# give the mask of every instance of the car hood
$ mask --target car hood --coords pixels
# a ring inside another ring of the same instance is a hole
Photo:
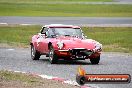
[[[97,41],[90,39],[82,39],[74,37],[57,37],[56,40],[57,38],[57,42],[61,42],[60,41],[64,43],[64,48],[67,49],[80,48],[90,49],[94,49],[95,47],[95,42]]]

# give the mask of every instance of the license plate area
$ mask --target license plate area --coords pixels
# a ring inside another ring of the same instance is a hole
[[[84,59],[85,57],[85,55],[81,52],[87,50],[85,49],[72,49],[71,51],[73,58],[78,59]]]
[[[75,56],[76,59],[84,58],[84,56]]]
[[[94,53],[90,50],[84,49],[72,49],[71,52],[73,56],[73,57],[78,59],[79,58],[86,58],[84,57],[89,56]]]

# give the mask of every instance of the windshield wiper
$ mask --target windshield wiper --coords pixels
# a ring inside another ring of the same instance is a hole
[[[74,35],[71,36],[74,37],[78,38],[80,36]]]
[[[72,36],[70,35],[63,35],[66,36]]]
[[[55,35],[49,35],[53,38],[58,37]]]

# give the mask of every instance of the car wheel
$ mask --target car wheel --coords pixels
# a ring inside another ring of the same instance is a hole
[[[39,59],[41,55],[37,50],[36,51],[33,45],[31,45],[31,58],[34,60],[39,60]]]
[[[92,64],[98,64],[100,60],[100,56],[96,58],[91,58],[90,60]]]
[[[58,59],[57,60],[57,55],[55,54],[53,46],[50,46],[49,51],[49,60],[51,64],[53,64],[57,63]]]

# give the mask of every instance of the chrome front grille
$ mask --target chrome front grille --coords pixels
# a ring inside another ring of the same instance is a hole
[[[74,48],[76,49],[72,49],[70,52],[73,54],[71,55],[80,56],[89,56],[94,53],[93,52],[92,50],[89,50],[81,48]]]

